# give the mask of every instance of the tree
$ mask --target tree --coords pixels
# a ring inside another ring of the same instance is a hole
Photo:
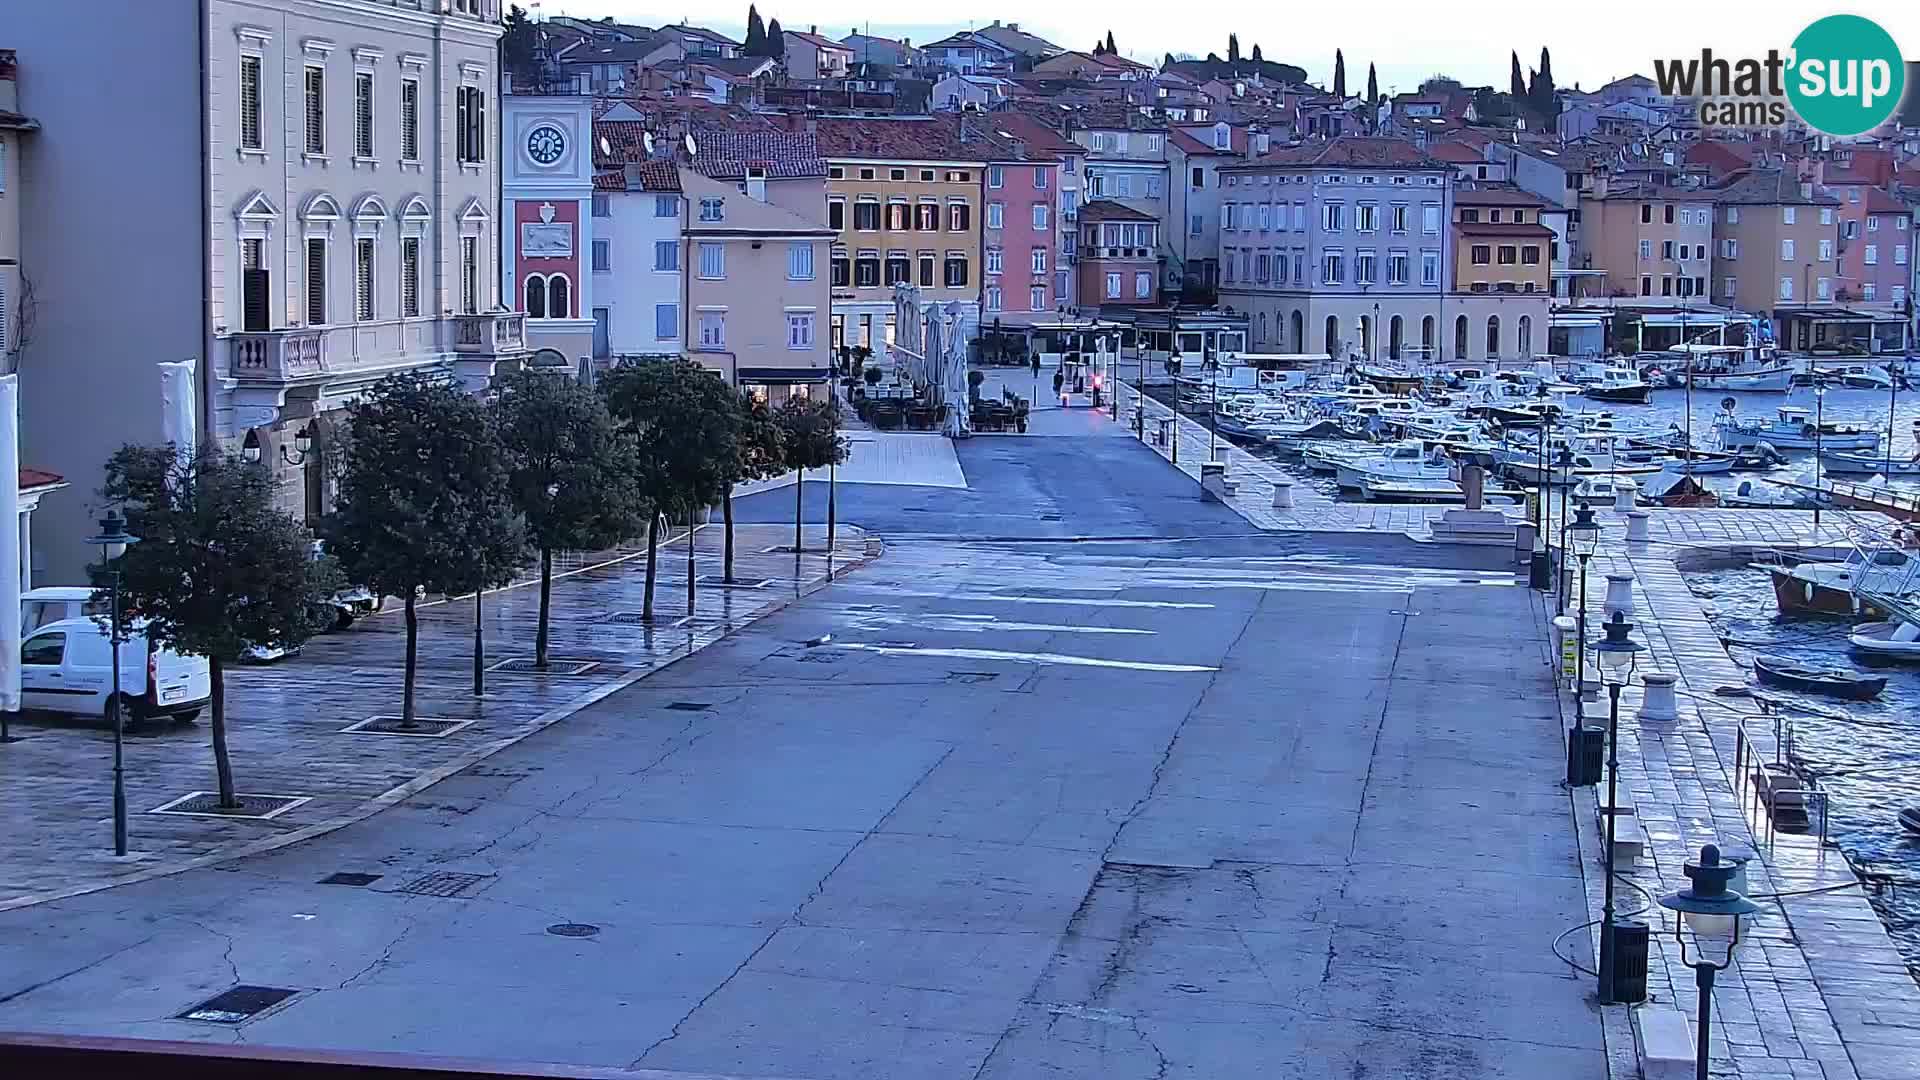
[[[1463,92],[1464,86],[1459,80],[1447,75],[1437,73],[1430,76],[1421,83],[1418,88],[1419,93],[1425,96],[1446,95]]]
[[[1227,60],[1231,63],[1238,63],[1241,57],[1236,33],[1229,33]]]
[[[274,505],[274,483],[264,466],[211,450],[187,460],[170,447],[126,446],[108,459],[103,496],[125,508],[130,531],[141,538],[111,564],[120,573],[124,615],[143,621],[149,642],[181,653],[205,656],[209,662],[211,730],[220,808],[239,808],[226,739],[225,664],[254,645],[288,649],[298,646],[320,628],[312,613],[335,587],[330,564],[313,558],[311,533]]]
[[[1091,51],[1091,55],[1097,56],[1104,55],[1104,43],[1097,39],[1095,45]]]
[[[784,32],[778,19],[774,18],[767,23],[766,38],[762,55],[775,60],[783,60],[785,52],[784,43]]]
[[[536,26],[518,4],[513,4],[509,8],[504,24],[505,32],[500,41],[500,65],[520,82],[532,83],[538,74],[534,61],[539,32]]]
[[[403,601],[407,634],[401,725],[413,726],[418,635],[417,602],[421,593],[462,594],[506,583],[525,559],[525,530],[508,492],[506,464],[486,407],[445,382],[421,373],[404,373],[384,378],[348,409],[336,507],[323,524],[329,547],[349,579]]]
[[[1380,101],[1375,65],[1370,62],[1368,71],[1366,97],[1370,112],[1370,122],[1377,122],[1377,112]]]
[[[1176,62],[1173,52],[1167,52],[1163,58],[1162,67],[1163,71],[1171,68]]]
[[[725,582],[732,583],[734,571],[734,522],[732,487],[738,483],[771,478],[786,472],[782,431],[767,402],[743,391],[739,399],[739,425],[735,442],[735,458],[723,502],[724,536],[723,574]],[[877,383],[878,369],[871,369],[874,376]]]
[[[1337,49],[1333,80],[1332,94],[1336,97],[1344,100],[1346,96],[1346,88],[1344,58],[1342,52]]]
[[[1257,42],[1253,47],[1251,53],[1251,59],[1255,64],[1259,64],[1263,63],[1262,51],[1260,46]]]
[[[1518,59],[1517,52],[1512,52],[1509,95],[1516,100],[1526,98],[1526,85],[1521,65]]]
[[[1550,54],[1544,46],[1541,51],[1540,66],[1529,89],[1529,103],[1548,125],[1552,125],[1557,119],[1560,111],[1551,69]]]
[[[631,436],[617,429],[601,397],[569,376],[526,369],[507,379],[496,406],[496,425],[507,464],[507,487],[514,506],[526,520],[528,537],[539,558],[540,590],[534,666],[544,672],[548,665],[552,569],[554,550],[597,550],[638,534],[648,514],[635,479],[635,450]]]
[[[846,461],[849,448],[847,440],[839,434],[839,406],[832,400],[813,401],[805,398],[790,398],[775,411],[774,420],[781,430],[785,466],[796,471],[796,492],[795,550],[797,558],[803,548],[802,531],[804,472],[810,468],[820,468]]]
[[[687,359],[626,364],[607,372],[599,384],[612,416],[634,437],[637,488],[652,508],[647,529],[648,554],[642,620],[652,621],[661,513],[683,514],[690,522],[697,510],[723,500],[736,464],[739,412],[732,391],[713,372]],[[689,613],[694,601],[693,540],[689,532]]]
[[[1108,30],[1104,41],[1105,53],[1108,55],[1116,55],[1117,51],[1112,31]]]
[[[746,56],[764,56],[767,44],[767,32],[755,5],[750,5],[742,51]]]

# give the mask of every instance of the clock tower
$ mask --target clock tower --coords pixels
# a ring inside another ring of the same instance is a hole
[[[519,93],[502,96],[502,228],[501,291],[511,309],[526,313],[527,342],[538,358],[571,366],[592,353],[593,341],[592,273],[587,259],[592,249],[592,199],[591,99],[585,96]]]

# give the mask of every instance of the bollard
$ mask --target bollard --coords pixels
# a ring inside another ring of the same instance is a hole
[[[1277,509],[1290,509],[1293,505],[1293,498],[1291,492],[1293,483],[1290,479],[1283,477],[1275,478],[1272,500],[1272,508]]]
[[[1603,618],[1610,619],[1616,611],[1630,618],[1634,613],[1635,608],[1632,593],[1634,575],[1621,573],[1607,573],[1606,578],[1607,584],[1605,598],[1603,605]]]
[[[882,552],[882,540],[876,536],[867,536],[864,542],[864,555],[869,558],[879,557]]]
[[[1631,481],[1621,481],[1614,493],[1613,509],[1624,513],[1634,509],[1638,486]]]
[[[1525,565],[1531,562],[1537,540],[1538,526],[1532,522],[1523,520],[1515,524],[1514,557],[1515,565]]]
[[[1675,686],[1678,676],[1672,673],[1649,671],[1642,675],[1644,694],[1636,719],[1643,723],[1671,723],[1677,721],[1677,701]]]
[[[1636,542],[1643,543],[1648,540],[1648,519],[1650,515],[1646,511],[1636,510],[1628,510],[1625,515],[1627,519],[1627,539],[1629,543]]]

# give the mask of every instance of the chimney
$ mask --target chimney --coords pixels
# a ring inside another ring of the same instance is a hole
[[[809,25],[809,33],[818,36],[818,27],[816,23],[815,25]]]
[[[767,201],[766,182],[767,176],[765,167],[749,165],[746,170],[746,194],[750,198],[763,203]]]
[[[623,165],[623,172],[624,182],[627,190],[644,190],[644,183],[642,175],[642,164],[635,162],[630,162]]]
[[[1812,181],[1803,179],[1800,184],[1801,199],[1812,200],[1814,186]]]
[[[1008,23],[1007,28],[1012,31],[1019,31],[1020,27],[1019,23],[1015,22],[1013,23]]]

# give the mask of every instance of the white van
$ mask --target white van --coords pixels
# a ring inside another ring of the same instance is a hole
[[[21,657],[22,707],[27,709],[106,718],[112,689],[112,645],[106,629],[90,618],[75,618],[44,624],[24,636]],[[168,649],[150,649],[146,637],[137,630],[120,648],[120,678],[125,718],[129,723],[155,716],[169,716],[178,722],[192,721],[211,698],[210,666],[206,658],[181,655]]]
[[[97,615],[105,617],[110,615],[110,602],[95,589],[89,587],[69,586],[36,587],[22,594],[22,618],[21,631],[23,635],[32,633],[35,629],[53,622]]]

